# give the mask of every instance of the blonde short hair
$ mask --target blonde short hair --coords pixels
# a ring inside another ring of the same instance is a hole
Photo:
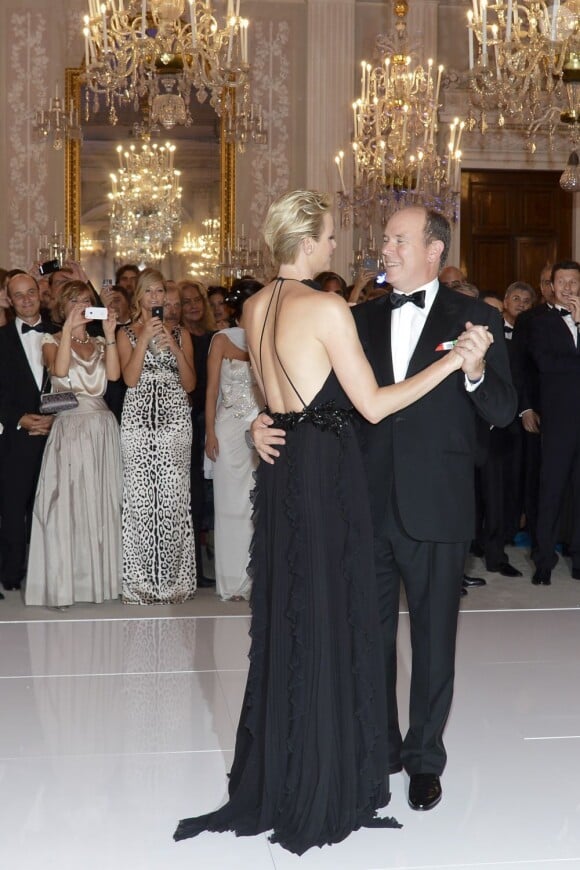
[[[135,292],[131,301],[131,317],[133,321],[137,320],[140,316],[142,311],[142,300],[146,290],[150,288],[153,283],[161,283],[166,293],[165,279],[160,271],[152,268],[146,268],[141,272],[137,281]]]
[[[295,262],[300,244],[305,238],[312,238],[318,242],[322,232],[324,215],[328,212],[332,201],[330,195],[308,190],[295,190],[281,196],[271,205],[266,217],[263,233],[266,244],[276,265]]]
[[[67,303],[80,293],[89,292],[91,299],[90,306],[94,306],[98,304],[95,293],[86,283],[79,280],[74,280],[68,282],[62,286],[56,304],[54,313],[56,322],[63,324],[66,319],[65,307]]]

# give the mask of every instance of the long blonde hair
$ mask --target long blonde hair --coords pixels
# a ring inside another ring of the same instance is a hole
[[[166,291],[165,279],[160,271],[152,268],[146,268],[140,274],[136,286],[135,292],[131,301],[131,317],[132,321],[138,320],[142,312],[142,300],[145,292],[153,283],[161,283],[165,293]]]

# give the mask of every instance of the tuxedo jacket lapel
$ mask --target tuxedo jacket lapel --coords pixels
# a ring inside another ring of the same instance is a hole
[[[18,333],[16,324],[14,321],[5,328],[10,329],[11,339],[13,346],[13,356],[15,373],[19,378],[20,376],[24,379],[23,388],[26,384],[26,389],[31,395],[40,392]],[[46,377],[46,370],[43,366],[43,381]]]
[[[392,384],[394,380],[391,339],[391,319],[392,307],[389,300],[385,297],[385,303],[377,311],[377,316],[373,318],[369,325],[369,340],[373,358],[372,362],[376,378],[380,385]]]
[[[454,291],[449,291],[445,288],[440,286],[415,349],[409,363],[406,378],[410,377],[422,370],[440,357],[442,353],[434,349],[442,342],[455,340],[464,327],[459,321],[460,304],[455,304]]]
[[[555,324],[555,329],[558,330],[558,334],[561,338],[562,342],[567,342],[569,347],[577,352],[580,352],[580,340],[575,344],[572,334],[566,322],[556,309],[552,309],[551,314]]]

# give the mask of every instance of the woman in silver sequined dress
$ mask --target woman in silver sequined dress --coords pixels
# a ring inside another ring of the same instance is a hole
[[[206,399],[206,466],[214,480],[216,593],[224,600],[249,599],[251,585],[247,570],[252,532],[250,493],[253,487],[253,475],[257,462],[257,455],[245,442],[245,432],[259,411],[257,388],[251,371],[244,329],[237,326],[219,331],[212,340],[208,360],[208,377]],[[227,301],[239,324],[245,299],[263,286],[256,280],[237,281]]]

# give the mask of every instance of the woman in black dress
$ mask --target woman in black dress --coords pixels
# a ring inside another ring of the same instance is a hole
[[[189,838],[204,830],[234,831],[242,836],[272,830],[271,839],[298,855],[315,845],[339,842],[361,826],[397,827],[395,819],[378,819],[375,812],[389,802],[387,717],[377,595],[374,572],[371,518],[362,461],[352,422],[353,406],[373,423],[414,402],[462,366],[462,336],[455,349],[417,376],[394,386],[379,388],[361,347],[348,304],[336,294],[319,293],[310,279],[328,266],[336,245],[329,197],[310,191],[295,191],[277,199],[268,212],[264,234],[274,260],[279,264],[278,277],[247,301],[243,314],[251,360],[274,426],[286,430],[286,441],[275,464],[259,463],[254,507],[255,529],[250,570],[253,579],[250,666],[237,736],[227,804],[215,812],[179,823],[174,839]]]

